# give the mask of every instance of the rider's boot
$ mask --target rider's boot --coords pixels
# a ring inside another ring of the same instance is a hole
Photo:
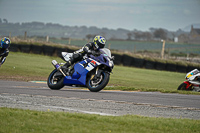
[[[65,63],[62,67],[62,68],[65,74],[66,73],[68,75],[69,75],[71,70],[73,69],[73,65],[71,64],[73,64],[79,59],[81,55],[78,53],[74,54],[73,55],[70,59],[70,60]]]
[[[69,75],[70,69],[69,68],[71,65],[71,61],[67,61],[61,68],[65,74]]]

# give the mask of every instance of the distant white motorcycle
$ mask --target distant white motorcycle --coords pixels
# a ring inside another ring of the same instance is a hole
[[[187,73],[185,79],[186,77],[186,81],[185,81],[181,84],[179,86],[177,90],[181,90],[194,91],[200,92],[200,71],[197,69],[192,70],[191,72]]]

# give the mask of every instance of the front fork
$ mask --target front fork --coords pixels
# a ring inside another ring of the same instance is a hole
[[[187,84],[186,89],[187,89],[191,86],[193,85],[187,81],[184,81],[185,84]]]
[[[94,73],[91,77],[91,81],[93,79],[96,79],[100,77],[101,73],[103,70],[99,69],[99,67],[97,67],[96,70],[95,75]]]

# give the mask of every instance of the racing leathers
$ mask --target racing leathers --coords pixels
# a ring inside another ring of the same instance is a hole
[[[64,64],[63,67],[62,67],[65,72],[67,72],[69,70],[68,67],[78,61],[81,61],[86,54],[88,54],[99,55],[100,53],[99,49],[96,49],[94,46],[93,42],[92,42],[85,44],[82,48],[74,52],[71,59]]]
[[[0,48],[0,68],[1,66],[5,61],[7,56],[8,56],[9,52],[9,50],[8,49]]]

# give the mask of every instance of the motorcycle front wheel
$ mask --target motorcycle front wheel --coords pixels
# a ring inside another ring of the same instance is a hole
[[[192,90],[192,86],[190,86],[187,88],[186,89],[187,84],[186,83],[182,83],[182,85],[181,83],[177,89],[178,90],[184,90],[191,91]]]
[[[58,73],[61,73],[56,69],[54,69],[50,74],[47,80],[47,84],[50,89],[55,90],[59,90],[64,87],[63,80],[64,82],[64,76]]]
[[[110,74],[103,71],[100,76],[99,78],[92,78],[92,74],[91,77],[87,80],[86,84],[87,88],[92,92],[98,92],[104,88],[108,83],[109,82]]]

